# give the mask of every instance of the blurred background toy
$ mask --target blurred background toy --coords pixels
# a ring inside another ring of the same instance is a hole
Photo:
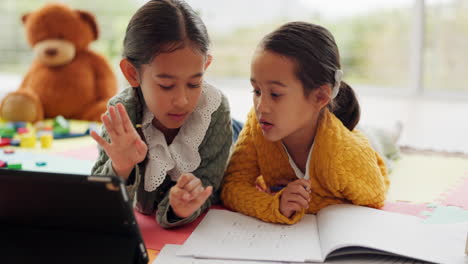
[[[86,11],[74,10],[63,4],[50,3],[38,10],[27,14],[22,17],[28,41],[34,52],[35,57],[18,90],[9,94],[1,101],[0,114],[3,119],[10,121],[18,121],[33,122],[48,118],[54,118],[60,115],[66,118],[95,121],[99,121],[101,114],[105,112],[107,102],[117,91],[117,82],[114,74],[104,57],[88,49],[89,44],[98,38],[98,28],[94,15]],[[1,133],[11,133],[10,129]]]

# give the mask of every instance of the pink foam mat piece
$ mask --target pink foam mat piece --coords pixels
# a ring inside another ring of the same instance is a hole
[[[382,210],[387,211],[405,214],[411,215],[423,218],[428,217],[424,215],[421,213],[432,209],[428,208],[426,204],[420,204],[405,202],[386,202]]]
[[[143,237],[143,239],[147,248],[155,250],[161,250],[165,244],[175,244],[182,245],[201,221],[207,213],[203,214],[199,217],[193,222],[183,226],[175,228],[169,229],[164,229],[156,222],[154,214],[150,215],[144,215],[139,213],[135,211],[136,219]],[[222,206],[214,206],[210,208],[218,209],[222,209]]]
[[[86,146],[88,147],[84,147],[77,149],[60,152],[54,153],[55,154],[64,157],[72,158],[82,160],[86,160],[95,161],[98,157],[98,148],[95,146]]]
[[[439,201],[442,205],[451,206],[457,206],[462,208],[466,210],[468,210],[468,176],[466,177],[464,177],[464,178],[460,184],[449,191],[443,194],[441,198]]]

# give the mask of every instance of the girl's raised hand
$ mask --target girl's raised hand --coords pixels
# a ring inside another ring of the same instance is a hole
[[[280,198],[280,211],[285,217],[289,218],[295,213],[302,210],[302,208],[306,209],[309,207],[310,197],[310,181],[303,179],[298,179],[298,180],[291,182],[285,187],[283,192]]]
[[[183,173],[179,178],[176,184],[170,189],[169,198],[170,205],[173,211],[177,216],[181,218],[185,218],[193,214],[207,199],[211,195],[212,191],[212,185],[204,188],[200,179],[190,173]]]
[[[110,144],[95,132],[93,130],[91,133],[92,138],[101,146],[112,161],[112,165],[117,175],[125,179],[128,179],[130,173],[136,164],[144,160],[148,150],[148,148],[139,135],[133,126],[123,105],[119,103],[115,106],[110,106],[108,110],[110,116],[104,114],[100,117],[110,137]]]

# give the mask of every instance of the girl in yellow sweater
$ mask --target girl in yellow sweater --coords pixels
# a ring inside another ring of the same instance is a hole
[[[303,22],[293,22],[284,25],[264,38],[259,45],[253,58],[251,66],[251,83],[253,88],[254,108],[249,114],[247,122],[240,135],[226,172],[221,197],[225,206],[231,209],[269,222],[291,224],[298,222],[305,213],[315,213],[327,205],[342,203],[351,203],[378,208],[383,205],[389,184],[385,163],[376,151],[372,149],[368,140],[362,133],[354,129],[360,119],[360,108],[356,97],[352,88],[342,81],[342,73],[338,49],[333,37],[328,30],[320,26]],[[263,191],[258,190],[257,185],[260,181]]]

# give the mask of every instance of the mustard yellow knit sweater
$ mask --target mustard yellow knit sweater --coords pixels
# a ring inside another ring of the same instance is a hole
[[[276,223],[292,224],[297,222],[307,213],[316,213],[322,208],[332,204],[349,203],[377,208],[383,206],[389,183],[386,167],[381,157],[371,147],[366,137],[359,130],[349,131],[335,115],[325,110],[318,126],[313,150],[309,166],[311,189],[309,209],[301,211],[288,218],[281,214],[279,210],[279,203],[282,190],[274,195],[259,191],[256,187],[256,178],[262,176],[267,186],[276,186],[279,179],[296,180],[297,178],[289,163],[288,157],[280,141],[272,142],[266,140],[258,123],[254,111],[250,112],[246,124],[239,137],[226,172],[222,189],[221,198],[225,206],[235,211],[258,218],[264,221]]]

